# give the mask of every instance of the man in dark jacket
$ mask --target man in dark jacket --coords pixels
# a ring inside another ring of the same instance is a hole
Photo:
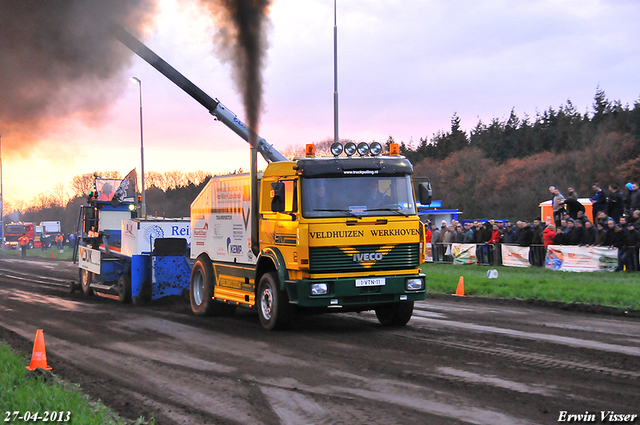
[[[610,192],[607,198],[607,205],[608,213],[609,217],[613,218],[616,223],[618,223],[619,219],[622,215],[624,211],[624,198],[622,193],[619,189],[617,184],[612,184],[608,187]]]
[[[538,219],[534,219],[531,227],[532,231],[531,247],[530,251],[531,255],[531,264],[534,266],[542,266],[544,261],[545,253],[544,242],[543,238],[544,226]]]
[[[532,233],[533,234],[532,230],[526,221],[518,221],[518,228],[519,228],[516,232],[516,244],[523,247],[531,246],[532,237]]]
[[[585,221],[584,226],[584,231],[581,239],[579,245],[584,246],[591,246],[595,244],[596,236],[596,229],[590,221]]]
[[[561,203],[564,207],[566,212],[568,213],[570,218],[574,219],[574,220],[578,218],[578,211],[585,212],[585,208],[577,199],[569,198],[565,198]]]
[[[627,247],[628,241],[628,234],[627,230],[623,228],[620,224],[616,224],[614,228],[614,236],[613,247],[618,248],[618,265],[614,271],[623,271],[626,265],[628,272],[630,268],[628,264],[628,251]]]
[[[574,228],[570,236],[570,240],[568,244],[571,245],[579,245],[581,241],[584,234],[584,227],[582,226],[582,222],[578,220],[577,219],[574,223]]]
[[[606,211],[607,207],[607,201],[606,196],[604,192],[600,187],[598,183],[593,184],[594,195],[591,199],[592,203],[592,219],[595,224],[596,217],[599,211]]]
[[[640,246],[640,232],[635,227],[635,223],[629,223],[627,227],[628,233],[628,238],[627,242],[629,257],[629,268],[628,266],[629,271],[638,271],[639,267],[638,260],[638,249]]]

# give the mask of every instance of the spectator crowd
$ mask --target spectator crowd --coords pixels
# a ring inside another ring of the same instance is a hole
[[[501,244],[517,245],[523,247],[530,247],[529,256],[530,263],[535,266],[543,266],[548,245],[572,245],[576,246],[616,248],[618,253],[618,264],[615,271],[639,271],[638,254],[640,247],[640,193],[637,182],[624,185],[624,192],[615,184],[610,184],[606,193],[597,182],[593,185],[592,208],[592,216],[588,217],[584,206],[578,200],[578,194],[572,187],[568,187],[566,198],[554,185],[549,188],[552,197],[553,223],[549,224],[536,218],[530,223],[524,220],[517,221],[514,226],[509,220],[468,221],[463,223],[455,220],[448,224],[442,219],[439,228],[435,222],[426,221],[425,242],[432,244],[433,261],[452,262],[451,244],[458,243],[477,244],[476,255],[478,264],[498,264],[500,260],[499,249]]]

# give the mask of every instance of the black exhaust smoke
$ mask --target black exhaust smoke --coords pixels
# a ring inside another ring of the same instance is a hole
[[[123,72],[130,66],[131,54],[109,35],[109,21],[115,21],[127,26],[139,37],[155,11],[155,0],[18,0],[0,0],[0,133],[3,137],[3,148],[10,150],[21,150],[33,144],[33,140],[54,129],[61,120],[77,114],[87,121],[99,121],[112,101],[120,94],[126,80]]]
[[[149,29],[156,10],[156,0],[0,0],[0,133],[3,137],[3,149],[23,151],[66,119],[79,116],[88,122],[100,122],[111,103],[121,94],[127,81],[125,72],[131,65],[132,53],[111,36],[112,22],[124,27],[139,39]],[[218,32],[214,40],[222,59],[232,63],[234,72],[233,77],[244,103],[247,124],[257,132],[262,104],[262,78],[261,71],[267,49],[266,36],[268,10],[272,0],[199,0],[200,4],[208,9],[214,17]]]
[[[242,97],[246,115],[246,122],[253,131],[258,134],[259,118],[262,108],[263,85],[262,70],[265,61],[267,48],[268,14],[272,1],[268,0],[200,0],[210,11],[216,21],[217,34],[214,39],[221,59],[231,63],[234,69],[233,78]],[[252,147],[256,145],[255,140],[250,142]]]

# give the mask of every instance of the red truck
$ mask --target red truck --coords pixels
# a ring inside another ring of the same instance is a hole
[[[5,246],[17,249],[19,248],[19,243],[18,239],[23,235],[26,235],[29,239],[28,247],[32,248],[36,245],[35,234],[35,227],[33,223],[27,222],[23,222],[13,223],[13,222],[6,225],[5,230]],[[39,239],[37,242],[39,243]]]

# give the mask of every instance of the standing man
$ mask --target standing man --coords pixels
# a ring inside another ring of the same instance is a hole
[[[592,218],[595,225],[599,211],[604,211],[606,214],[607,206],[607,200],[606,195],[599,185],[599,183],[594,183],[593,185],[594,195],[591,199],[593,207],[592,212],[593,216]]]
[[[608,187],[610,192],[607,198],[607,203],[608,215],[618,224],[620,219],[624,212],[624,197],[617,184],[612,184]]]
[[[549,186],[549,190],[553,197],[552,200],[552,207],[555,225],[558,227],[560,225],[560,221],[562,217],[562,212],[563,206],[561,202],[565,198],[555,186]]]
[[[22,254],[22,258],[26,258],[26,252],[27,246],[29,242],[29,238],[25,235],[21,235],[18,240],[21,248]]]
[[[63,251],[63,247],[64,237],[62,234],[58,234],[55,238],[56,243],[59,251],[61,254]]]

